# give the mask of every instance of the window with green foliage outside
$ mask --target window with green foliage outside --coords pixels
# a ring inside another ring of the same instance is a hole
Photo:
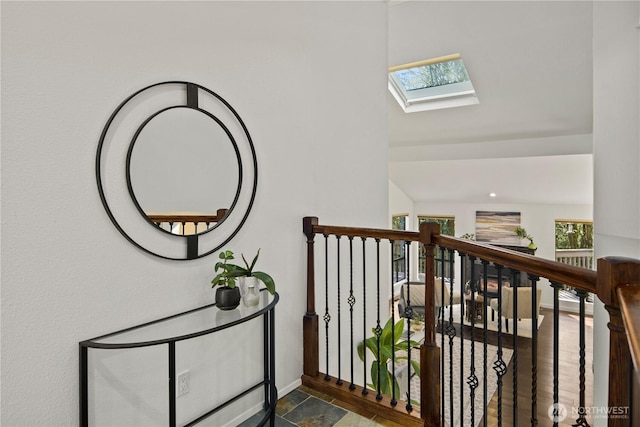
[[[418,216],[418,226],[425,222],[434,222],[440,224],[440,234],[444,235],[455,236],[455,217],[439,216]],[[442,276],[442,266],[441,264],[444,256],[445,262],[450,260],[450,255],[448,251],[442,251],[437,245],[434,252],[435,264],[435,271],[437,276]],[[420,246],[419,253],[419,273],[425,273],[425,262],[426,256],[424,248],[421,244]]]
[[[396,283],[406,278],[406,246],[404,241],[393,241],[393,281]],[[394,215],[392,218],[392,230],[407,230],[408,215]]]

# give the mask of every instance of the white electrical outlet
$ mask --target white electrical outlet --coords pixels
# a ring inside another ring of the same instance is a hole
[[[178,374],[177,379],[177,396],[181,396],[188,393],[189,392],[190,378],[189,370],[186,370]]]

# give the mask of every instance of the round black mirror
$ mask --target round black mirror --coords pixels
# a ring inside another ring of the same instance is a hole
[[[242,227],[252,208],[257,186],[257,161],[252,140],[244,123],[230,104],[217,94],[202,86],[185,81],[171,81],[150,85],[132,94],[119,105],[109,118],[101,135],[96,158],[96,177],[101,200],[110,219],[124,237],[141,250],[165,259],[182,260],[199,258],[213,253],[232,239]]]

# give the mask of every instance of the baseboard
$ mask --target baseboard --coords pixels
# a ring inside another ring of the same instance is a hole
[[[278,399],[279,399],[286,395],[297,388],[301,385],[302,385],[302,381],[299,377],[298,379],[294,381],[288,385],[278,390]]]
[[[233,427],[238,425],[250,418],[254,415],[259,412],[263,409],[263,403],[259,403],[253,407],[248,409],[224,425],[223,427]],[[288,385],[282,388],[278,389],[278,400],[300,386],[302,383],[301,379],[297,379]]]

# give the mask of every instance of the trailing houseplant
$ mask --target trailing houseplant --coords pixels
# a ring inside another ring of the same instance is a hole
[[[253,282],[246,285],[250,288],[253,288],[253,291],[257,291],[257,284],[255,280],[262,282],[270,293],[274,295],[275,289],[275,283],[272,277],[268,273],[253,270],[259,257],[260,249],[257,252],[250,265],[247,261],[244,255],[241,256],[245,266],[230,263],[230,261],[235,259],[233,252],[228,250],[220,253],[219,256],[220,261],[215,264],[214,271],[218,274],[211,280],[212,287],[221,286],[216,292],[216,304],[218,304],[218,292],[222,289],[226,289],[222,292],[232,292],[237,295],[237,303],[231,309],[238,306],[240,299],[240,292],[236,285],[238,280],[245,278],[254,278]],[[256,298],[252,298],[250,302],[246,299],[247,305],[253,305],[258,302]],[[227,289],[235,289],[235,291],[228,291]]]

